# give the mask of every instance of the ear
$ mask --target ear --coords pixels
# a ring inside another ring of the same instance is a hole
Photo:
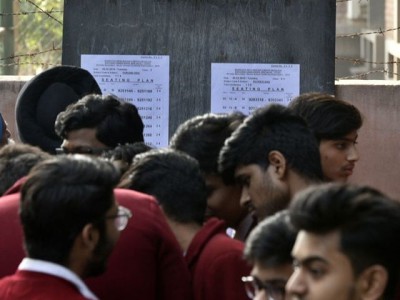
[[[100,233],[98,229],[92,224],[86,224],[83,228],[81,232],[81,236],[82,246],[89,250],[93,250],[97,245],[100,237]]]
[[[358,279],[358,283],[360,295],[360,299],[366,300],[370,300],[381,299],[384,293],[385,289],[387,285],[388,277],[388,272],[383,266],[379,265],[372,265],[365,270],[361,273]]]
[[[276,150],[272,150],[274,151],[269,152],[268,157],[269,163],[272,168],[272,172],[279,178],[277,179],[282,179],[285,175],[287,171],[287,163],[285,158],[283,154]]]

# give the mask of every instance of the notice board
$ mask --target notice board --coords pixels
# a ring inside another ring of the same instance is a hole
[[[335,20],[336,0],[96,0],[64,0],[64,24],[62,64],[80,66],[81,54],[150,55],[168,55],[170,60],[169,99],[169,131],[171,136],[179,124],[192,116],[210,111],[211,77],[211,67],[212,63],[265,64],[300,64],[300,92],[319,91],[334,93]]]

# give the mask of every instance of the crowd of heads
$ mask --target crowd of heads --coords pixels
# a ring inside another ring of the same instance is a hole
[[[193,117],[180,125],[172,137],[169,144],[170,148],[176,150],[184,152],[197,160],[200,170],[204,177],[206,183],[208,195],[207,202],[207,217],[215,216],[226,221],[227,225],[232,227],[237,228],[247,215],[247,210],[240,205],[241,187],[234,182],[225,182],[222,176],[218,169],[218,160],[220,151],[223,146],[225,141],[243,121],[245,117],[244,113],[236,112],[228,114],[212,114],[210,113]]]
[[[248,297],[254,299],[394,299],[400,278],[400,203],[369,187],[346,183],[359,159],[357,140],[363,121],[360,111],[354,106],[331,95],[322,93],[306,93],[292,100],[288,107],[272,104],[259,108],[247,116],[239,112],[220,114],[209,113],[191,118],[180,125],[172,137],[168,148],[158,149],[146,144],[143,138],[144,125],[135,106],[124,102],[113,96],[89,95],[70,105],[56,117],[55,132],[63,140],[55,157],[36,147],[20,144],[6,145],[11,135],[1,117],[0,193],[6,193],[18,179],[27,176],[22,184],[20,214],[26,251],[29,257],[71,267],[71,253],[80,253],[79,273],[83,278],[104,272],[108,258],[131,213],[116,203],[113,192],[115,187],[132,190],[151,195],[156,199],[170,226],[177,224],[193,229],[194,234],[211,218],[220,218],[244,244],[243,257],[251,267],[248,276],[242,278]],[[111,227],[108,220],[124,215],[125,223],[119,218]]]

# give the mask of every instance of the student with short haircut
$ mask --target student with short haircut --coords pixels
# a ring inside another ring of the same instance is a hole
[[[107,271],[99,276],[88,278],[84,281],[90,289],[102,300],[127,299],[166,300],[190,300],[192,292],[190,281],[190,275],[182,256],[180,248],[172,232],[167,223],[159,206],[153,197],[135,191],[123,189],[114,189],[114,196],[119,205],[126,207],[134,213],[134,222],[129,222],[119,239],[108,262]],[[0,278],[14,273],[24,255],[22,247],[22,231],[18,219],[18,212],[20,200],[20,189],[24,179],[17,182],[13,187],[7,191],[7,195],[0,197],[0,235],[2,240],[7,242],[0,243]],[[54,180],[62,182],[63,176],[55,176]],[[91,156],[86,159],[93,159]]]
[[[242,186],[241,203],[257,216],[259,222],[266,217],[286,208],[295,193],[314,183],[319,182],[322,178],[322,174],[317,141],[301,118],[292,114],[288,108],[280,105],[274,104],[256,110],[238,127],[227,141],[221,151],[219,159],[219,169],[226,182],[238,181]]]
[[[285,210],[265,219],[254,228],[246,242],[244,252],[244,256],[249,263],[253,266],[250,276],[241,278],[246,286],[246,290],[250,299],[269,300],[269,299],[280,300],[285,300],[285,286],[293,270],[291,253],[296,237],[297,233],[291,225],[288,216],[287,210]]]
[[[88,280],[87,284],[102,299],[129,299],[134,298],[150,300],[190,300],[191,296],[190,276],[180,252],[179,246],[154,198],[137,192],[120,189],[115,189],[115,195],[117,200],[134,212],[136,221],[131,224],[121,237],[109,262],[109,269],[102,275]],[[122,101],[112,95],[103,96],[91,94],[68,106],[65,111],[58,115],[55,126],[56,133],[64,139],[60,152],[74,153],[78,152],[89,155],[100,155],[109,150],[128,143],[143,142],[143,124],[137,109],[134,105]]]
[[[240,205],[241,186],[237,184],[226,184],[218,171],[218,159],[219,153],[225,141],[232,133],[243,121],[245,117],[242,113],[235,112],[228,114],[215,114],[209,113],[193,117],[180,125],[175,133],[172,137],[170,143],[171,148],[185,152],[196,159],[204,176],[208,191],[207,208],[207,217],[217,217],[225,221],[230,228],[234,229],[234,237],[240,240],[244,240],[253,226],[254,221],[245,208]]]
[[[108,95],[104,96],[100,95],[91,94],[70,105],[62,112],[58,115],[55,124],[55,132],[64,140],[58,152],[71,153],[78,153],[95,155],[99,155],[103,152],[122,144],[138,142],[143,142],[143,123],[137,109],[134,105],[120,100],[116,97],[112,95]]]
[[[321,163],[324,176],[326,180],[331,181],[345,182],[352,174],[356,163],[359,159],[359,154],[356,147],[358,135],[358,131],[361,127],[363,122],[362,117],[358,109],[351,104],[338,99],[332,95],[321,93],[305,93],[292,100],[289,107],[294,113],[304,118],[310,128],[319,142],[319,147],[321,158]]]
[[[108,258],[119,236],[119,232],[125,228],[131,215],[129,211],[116,203],[113,193],[113,189],[118,180],[118,174],[116,170],[111,164],[90,158],[81,156],[68,157],[64,156],[44,161],[32,169],[21,189],[21,201],[19,213],[24,235],[24,243],[27,257],[23,259],[15,274],[0,280],[0,299],[98,299],[81,280],[87,277],[99,275],[105,271]]]
[[[12,187],[15,182],[28,174],[32,167],[44,160],[52,157],[51,155],[37,147],[26,144],[9,144],[0,149],[0,196],[7,192],[8,189]]]
[[[128,171],[130,175],[121,183],[119,187],[132,189],[152,195],[157,199],[164,214],[181,247],[186,262],[191,274],[195,300],[216,300],[247,299],[245,291],[240,279],[249,273],[249,269],[242,257],[243,243],[226,235],[224,222],[213,217],[203,224],[207,202],[206,186],[196,160],[184,153],[169,149],[167,150],[153,150],[136,156],[132,165]]]
[[[285,288],[291,299],[329,300],[354,299],[388,300],[394,298],[397,283],[399,279],[400,267],[400,203],[388,198],[379,192],[369,187],[359,187],[348,185],[329,184],[310,189],[298,195],[290,207],[290,219],[295,228],[299,231],[292,253],[294,260],[294,272]]]

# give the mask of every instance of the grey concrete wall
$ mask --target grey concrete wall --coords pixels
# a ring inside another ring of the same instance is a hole
[[[400,103],[400,82],[380,81],[360,81],[350,80],[336,82],[336,95],[340,98],[352,103],[358,107],[364,116],[364,124],[359,133],[358,146],[360,152],[361,158],[350,181],[359,184],[366,184],[379,189],[391,196],[400,200]],[[15,126],[15,102],[20,89],[30,77],[0,77],[0,111],[8,122],[11,130],[17,140]]]

